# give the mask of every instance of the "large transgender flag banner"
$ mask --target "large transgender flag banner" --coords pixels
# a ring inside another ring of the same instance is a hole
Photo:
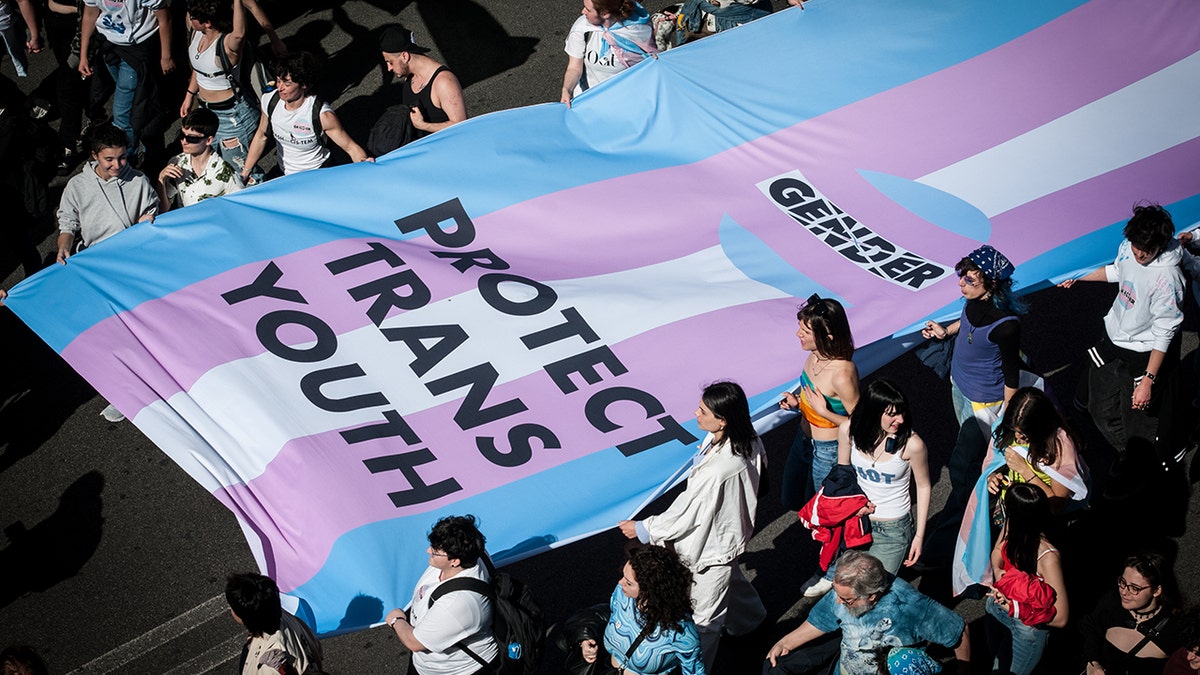
[[[703,384],[735,377],[764,411],[796,380],[803,355],[794,336],[796,305],[814,292],[846,304],[866,370],[901,352],[922,320],[958,314],[955,262],[985,241],[1018,263],[1017,279],[1029,289],[1111,260],[1132,205],[1145,198],[1165,204],[1183,224],[1200,218],[1200,1],[1010,0],[818,0],[647,61],[566,107],[552,103],[487,115],[437,134],[378,161],[297,175],[166,215],[109,240],[20,284],[10,295],[9,305],[157,444],[238,517],[261,568],[298,602],[298,612],[326,634],[377,623],[381,609],[405,605],[425,561],[425,534],[438,516],[477,513],[498,562],[511,561],[616,525],[675,482],[702,436],[692,416]]]

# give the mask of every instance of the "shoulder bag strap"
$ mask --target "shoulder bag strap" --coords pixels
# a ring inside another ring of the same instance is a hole
[[[1164,615],[1131,650],[1127,652],[1128,655],[1136,657],[1139,652],[1150,642],[1159,635],[1163,627],[1168,621],[1169,618],[1164,611]]]
[[[225,50],[224,41],[226,34],[222,32],[217,39],[215,44],[216,54],[220,65],[235,95],[240,95],[240,87],[234,76],[233,67]]]
[[[447,593],[462,590],[468,590],[484,596],[494,601],[494,591],[489,583],[475,578],[463,578],[455,577],[439,585],[430,595],[429,606],[432,607],[436,600]],[[491,664],[468,647],[465,640],[460,640],[453,645],[462,650],[482,666],[486,667]]]
[[[642,643],[651,631],[652,627],[651,625],[647,624],[642,630],[625,653],[625,662],[628,663],[631,659],[638,646]],[[623,665],[617,669],[618,675],[623,675],[626,671],[626,667]]]

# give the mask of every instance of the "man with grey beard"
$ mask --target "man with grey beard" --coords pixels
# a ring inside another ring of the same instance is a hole
[[[770,650],[763,671],[765,675],[796,675],[827,672],[828,664],[840,655],[837,673],[841,675],[877,675],[878,659],[892,648],[913,647],[930,642],[953,648],[961,673],[967,673],[970,655],[967,626],[960,616],[919,592],[906,582],[887,573],[880,560],[863,551],[851,550],[844,553],[837,561],[832,593],[827,594],[815,605],[804,623],[778,641]],[[841,629],[840,651],[835,640],[820,638]]]

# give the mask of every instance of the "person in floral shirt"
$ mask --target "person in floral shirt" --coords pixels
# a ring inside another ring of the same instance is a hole
[[[208,109],[199,108],[190,112],[182,121],[180,136],[183,152],[171,160],[159,174],[156,186],[160,201],[160,213],[175,208],[190,206],[205,199],[233,193],[243,189],[242,179],[238,172],[215,152],[212,145],[219,123],[217,115]]]

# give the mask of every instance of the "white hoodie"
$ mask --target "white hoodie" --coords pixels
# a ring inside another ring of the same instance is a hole
[[[1181,268],[1182,253],[1179,243],[1174,240],[1149,264],[1143,266],[1136,261],[1129,240],[1123,240],[1120,244],[1115,262],[1105,267],[1108,282],[1118,283],[1117,297],[1104,319],[1107,335],[1116,346],[1136,352],[1147,352],[1154,350],[1165,352],[1183,320],[1180,306],[1184,289],[1184,280]]]

